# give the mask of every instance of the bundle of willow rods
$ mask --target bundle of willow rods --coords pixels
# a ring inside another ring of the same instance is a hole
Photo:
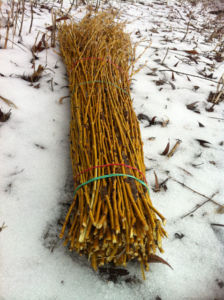
[[[96,271],[99,266],[109,263],[125,266],[128,261],[135,259],[140,261],[142,270],[149,268],[150,255],[154,254],[157,248],[162,252],[161,238],[167,235],[161,224],[166,220],[152,205],[146,184],[143,150],[138,121],[134,112],[130,95],[130,80],[133,67],[135,52],[131,44],[129,35],[123,31],[125,25],[116,23],[112,14],[105,12],[97,14],[93,17],[89,14],[78,23],[73,23],[61,25],[58,37],[62,56],[67,68],[71,97],[71,124],[70,128],[71,146],[71,155],[75,189],[74,198],[66,217],[60,236],[65,238],[64,244],[81,255],[86,255],[91,261],[92,266]]]

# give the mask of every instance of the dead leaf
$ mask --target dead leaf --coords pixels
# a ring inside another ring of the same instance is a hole
[[[217,52],[215,56],[214,55],[214,59],[218,62],[223,62],[224,60],[224,56],[222,56],[222,53]]]
[[[161,125],[163,126],[161,127],[166,127],[168,125],[169,121],[170,120],[166,120],[164,121],[163,121]]]
[[[0,122],[7,122],[5,121],[9,120],[11,113],[11,111],[10,111],[7,113],[2,112],[1,108],[0,111]]]
[[[146,74],[146,75],[151,76],[156,76],[158,75],[154,72],[149,72],[147,73]]]
[[[149,117],[146,115],[142,113],[140,113],[140,115],[139,113],[137,117],[139,121],[144,120],[148,121],[149,123],[148,127],[149,126],[151,125],[151,121]]]
[[[37,45],[33,45],[31,49],[32,51],[32,53],[39,52],[40,52],[48,48],[49,48],[49,46],[45,39],[46,35],[45,33],[43,34],[41,39]]]
[[[189,54],[195,55],[200,54],[195,50],[185,50],[184,52],[188,53]]]
[[[165,192],[167,189],[168,189],[166,184],[169,179],[170,178],[167,178],[159,184],[159,187],[164,189]]]
[[[219,214],[224,214],[224,206],[221,206],[215,211]]]
[[[153,29],[148,29],[153,33],[158,33],[158,30],[155,28],[151,28]]]
[[[224,100],[224,93],[216,92],[217,93],[210,92],[210,93],[207,100],[208,102],[215,103],[217,102],[217,104],[222,101]],[[218,98],[218,102],[217,100]]]
[[[182,239],[185,235],[182,233],[175,233],[175,238],[180,239]]]
[[[171,82],[168,83],[171,85],[171,86],[174,91],[176,89],[175,85]]]
[[[38,44],[33,46],[32,49],[33,54],[35,52],[40,52],[44,50],[45,48],[46,47],[42,46],[42,41],[38,41],[40,42]]]
[[[207,108],[204,109],[208,112],[214,112],[214,105],[215,105],[214,103],[211,107]]]
[[[161,154],[161,155],[165,155],[164,156],[168,154],[170,145],[170,143],[168,142],[165,149],[164,150]]]
[[[59,103],[62,104],[64,99],[71,97],[69,96],[64,96],[59,99]]]
[[[165,264],[171,268],[172,269],[173,269],[171,265],[166,261],[160,257],[154,254],[150,254],[149,259],[149,263],[160,263]]]
[[[210,14],[218,15],[224,12],[223,10],[217,10],[213,11],[209,11]]]
[[[152,125],[156,124],[155,123],[156,116],[154,116],[151,120],[150,124]]]
[[[43,150],[47,148],[46,147],[42,145],[35,143],[34,145],[38,148]]]
[[[191,81],[191,79],[187,76],[188,81]]]
[[[212,79],[213,79],[213,73],[211,73],[206,76],[206,77]]]
[[[199,101],[196,101],[192,103],[185,106],[189,109],[192,110],[196,107],[196,106],[198,102]]]
[[[201,146],[207,148],[209,148],[208,144],[212,144],[211,143],[205,140],[200,139],[196,139],[196,141],[198,141]]]
[[[40,7],[41,9],[45,9],[50,10],[50,8],[46,5],[42,4]]]
[[[107,268],[100,267],[99,270],[100,273],[107,274],[111,275],[124,276],[129,274],[129,271],[125,269],[119,268],[115,268],[111,267]]]
[[[66,20],[70,19],[69,16],[63,16],[61,17],[56,19],[55,21],[56,23],[62,21],[62,20]],[[46,27],[47,30],[53,30],[54,28],[55,27],[51,25],[51,26]]]
[[[157,83],[155,84],[158,86],[164,85],[166,82],[166,81],[161,79],[153,82]]]
[[[160,185],[159,184],[157,175],[155,171],[154,170],[155,181],[155,185],[154,192],[159,192],[160,190]]]
[[[40,83],[37,83],[39,84],[32,86],[36,89],[39,89],[40,87]]]
[[[140,278],[139,280],[135,275],[133,276],[125,279],[125,281],[126,283],[134,285],[132,284],[140,284],[141,282]]]
[[[200,128],[201,127],[205,127],[202,123],[198,122]]]
[[[196,91],[201,87],[197,86],[194,86],[193,89],[195,91]]]
[[[39,65],[37,70],[32,73],[34,74],[28,75],[22,74],[24,75],[20,76],[23,80],[33,83],[39,81],[39,80],[41,77],[43,70],[44,72],[44,67],[41,65]]]
[[[7,105],[12,107],[17,108],[17,107],[13,102],[6,98],[2,96],[0,96],[0,99],[4,101]]]
[[[179,61],[177,61],[177,63],[173,66],[176,67],[177,67],[179,63]]]
[[[197,64],[198,64],[197,58],[199,57],[194,57],[190,55],[188,57],[189,59]]]
[[[205,67],[202,71],[198,71],[198,75],[199,73],[200,75],[206,77],[204,78],[215,79],[218,77],[213,77],[214,74],[212,73],[208,74],[206,73],[206,69]]]
[[[196,113],[200,113],[201,112],[197,109],[197,105],[198,101],[196,101],[190,104],[186,105],[187,109],[191,110]]]
[[[0,228],[0,232],[4,229],[8,227],[8,226],[5,225],[5,222],[3,222]]]

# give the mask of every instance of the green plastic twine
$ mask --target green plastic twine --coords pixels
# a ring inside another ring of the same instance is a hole
[[[75,195],[80,188],[92,182],[102,179],[114,177],[128,177],[134,179],[140,183],[147,188],[148,193],[149,193],[149,189],[145,182],[139,179],[134,176],[126,174],[121,174],[117,173],[119,174],[113,173],[115,174],[109,174],[101,176],[95,177],[81,184],[75,189],[74,194]]]

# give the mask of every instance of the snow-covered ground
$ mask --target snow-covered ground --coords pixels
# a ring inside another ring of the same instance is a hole
[[[141,3],[117,2],[112,4],[120,13],[119,19],[128,21],[126,29],[131,35],[133,43],[141,40],[137,50],[137,55],[149,46],[136,64],[143,67],[133,78],[132,87],[133,106],[139,118],[144,146],[145,160],[152,201],[167,219],[166,229],[170,237],[162,242],[165,252],[162,256],[172,266],[173,270],[162,264],[150,264],[150,271],[146,273],[146,280],[142,281],[138,263],[130,263],[127,268],[130,274],[116,283],[106,280],[92,270],[87,260],[69,252],[58,238],[62,218],[72,198],[72,175],[69,151],[69,126],[70,114],[69,97],[60,102],[60,98],[69,95],[66,71],[58,52],[60,48],[51,48],[32,54],[31,49],[37,36],[37,45],[44,33],[48,36],[52,33],[45,28],[51,24],[51,11],[60,9],[60,1],[39,1],[34,10],[33,26],[30,34],[30,2],[25,3],[26,8],[21,38],[18,37],[21,15],[19,13],[18,26],[13,45],[10,41],[4,50],[7,3],[3,0],[1,21],[0,78],[0,96],[13,101],[17,108],[12,107],[10,119],[0,124],[0,300],[28,300],[142,299],[172,300],[187,299],[224,300],[224,106],[224,101],[214,106],[207,101],[211,92],[216,93],[217,84],[224,72],[223,13],[209,14],[216,9],[211,6],[192,5],[185,1],[150,0]],[[40,64],[45,68],[40,78],[32,84],[25,79],[34,72],[34,62],[37,69]],[[80,6],[70,11],[70,15],[77,21],[85,15],[86,7]],[[179,140],[174,156],[161,155],[169,142],[169,152]],[[9,108],[0,98],[0,110],[6,114]],[[64,1],[62,8],[65,12],[71,6]],[[102,9],[112,5],[100,3]],[[8,37],[13,40],[11,28]],[[154,183],[157,175],[158,183]]]

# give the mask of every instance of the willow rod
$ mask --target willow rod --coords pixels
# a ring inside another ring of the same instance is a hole
[[[75,194],[63,226],[60,237],[65,239],[65,243],[71,250],[87,256],[95,270],[100,266],[107,264],[124,265],[129,261],[138,259],[144,274],[144,269],[148,270],[151,255],[158,251],[163,252],[161,241],[166,235],[164,228],[165,218],[154,208],[148,192],[148,188],[142,180],[145,176],[145,169],[142,143],[138,121],[133,109],[130,93],[130,74],[134,74],[135,48],[131,44],[129,35],[123,31],[126,24],[115,22],[113,14],[107,11],[94,15],[88,14],[78,23],[64,23],[59,29],[58,39],[60,44],[61,53],[67,69],[71,96],[71,122],[70,131],[71,145],[70,149],[74,180],[74,188]]]

